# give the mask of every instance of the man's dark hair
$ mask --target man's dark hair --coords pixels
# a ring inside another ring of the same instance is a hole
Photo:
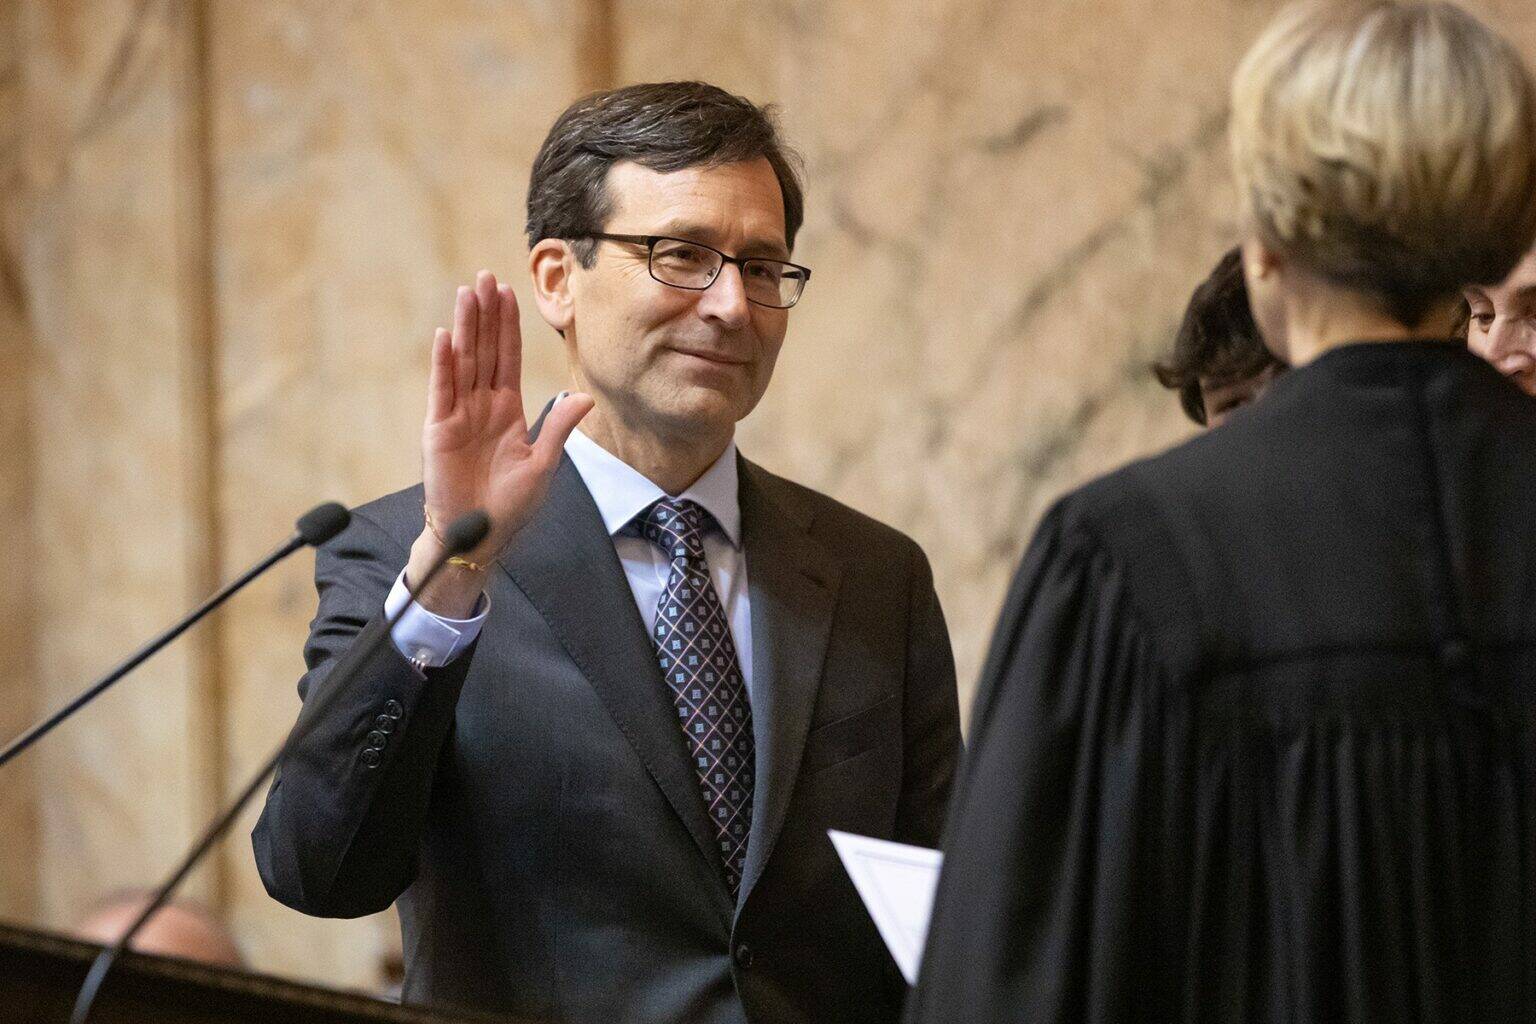
[[[625,159],[662,174],[700,165],[712,166],[767,158],[781,186],[785,216],[785,242],[791,249],[803,219],[803,195],[797,167],[800,159],[780,139],[772,107],[762,107],[702,81],[646,83],[593,94],[574,102],[554,123],[533,164],[528,192],[526,230],[530,246],[545,238],[575,240],[574,250],[584,267],[592,264],[595,244],[581,236],[603,229],[612,211],[612,201],[604,184],[611,165]]]
[[[1201,390],[1202,379],[1210,386],[1223,386],[1254,378],[1280,363],[1265,346],[1252,315],[1242,269],[1240,249],[1234,248],[1223,256],[1207,279],[1194,290],[1168,357],[1152,367],[1157,379],[1166,387],[1178,390],[1182,408],[1194,422],[1205,425],[1208,417]]]
[[[1460,302],[1456,315],[1452,325],[1451,338],[1466,342],[1469,338],[1471,319],[1470,304],[1464,296]]]

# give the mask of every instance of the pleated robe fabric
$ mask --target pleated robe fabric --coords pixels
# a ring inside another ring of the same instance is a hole
[[[1225,426],[1069,494],[1044,519],[1011,588],[977,696],[968,755],[949,820],[944,867],[921,975],[907,1006],[909,1022],[1401,1022],[1536,1021],[1536,403],[1459,345],[1427,342],[1348,345],[1288,374]]]

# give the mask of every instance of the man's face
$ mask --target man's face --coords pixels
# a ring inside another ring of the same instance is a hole
[[[1470,308],[1468,344],[1471,349],[1517,383],[1527,393],[1536,395],[1536,252],[1526,256],[1503,282],[1490,288],[1469,287],[1463,292]]]
[[[646,247],[601,240],[592,268],[575,268],[570,279],[572,323],[566,337],[578,385],[594,395],[602,412],[631,428],[659,437],[705,437],[729,431],[756,406],[767,387],[786,331],[788,311],[760,306],[747,301],[739,267],[727,263],[707,290],[693,291],[668,286],[650,277]],[[609,234],[665,235],[702,243],[733,257],[788,259],[782,191],[767,159],[660,173],[631,162],[616,163],[605,179],[614,212],[602,229]]]
[[[1219,426],[1238,408],[1257,399],[1275,376],[1278,369],[1277,365],[1271,364],[1254,377],[1226,384],[1216,384],[1202,376],[1198,381],[1206,414],[1206,426],[1212,428]]]

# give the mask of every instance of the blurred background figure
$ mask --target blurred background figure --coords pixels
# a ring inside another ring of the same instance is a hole
[[[196,961],[222,967],[243,968],[246,962],[235,939],[220,921],[196,903],[188,901],[172,901],[151,916],[129,947],[137,952]],[[146,907],[151,893],[131,890],[111,896],[89,912],[72,931],[75,938],[108,946],[116,941]]]
[[[1526,254],[1511,274],[1497,285],[1469,286],[1465,291],[1467,324],[1466,336],[1469,347],[1518,384],[1527,394],[1536,395],[1536,252]]]
[[[1250,306],[1267,345],[1290,369],[1226,426],[1072,492],[1047,513],[1015,579],[984,671],[946,835],[943,874],[909,1019],[921,1022],[1420,1022],[1536,1020],[1536,714],[1536,410],[1536,406],[1450,334],[1465,285],[1502,281],[1536,236],[1536,87],[1517,52],[1471,16],[1452,5],[1379,2],[1291,8],[1262,35],[1235,73],[1230,128]]]
[[[1234,248],[1225,253],[1208,278],[1196,288],[1187,307],[1170,354],[1154,366],[1154,373],[1163,386],[1177,391],[1183,411],[1197,424],[1214,427],[1221,424],[1233,410],[1256,399],[1283,366],[1266,347],[1251,314],[1239,248]]]

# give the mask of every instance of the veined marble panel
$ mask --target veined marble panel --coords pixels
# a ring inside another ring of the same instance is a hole
[[[6,743],[28,726],[37,713],[28,590],[35,569],[31,545],[31,464],[28,377],[31,340],[25,320],[13,201],[22,170],[17,156],[22,135],[20,70],[22,55],[18,44],[19,10],[13,3],[0,3],[0,530],[10,541],[11,555],[0,564],[0,648],[10,652],[14,663],[0,694],[0,744]],[[25,921],[34,917],[37,879],[37,775],[29,761],[17,761],[7,766],[0,790],[0,917]]]
[[[33,338],[28,389],[33,549],[27,560],[35,709],[56,707],[190,606],[188,539],[200,511],[186,494],[187,460],[196,445],[184,418],[184,353],[178,307],[175,208],[178,34],[164,6],[105,1],[91,4],[22,4],[16,34],[24,131],[14,193],[7,196],[17,270]],[[185,643],[162,653],[26,755],[35,773],[39,809],[37,921],[62,928],[108,891],[156,883],[192,836],[195,769],[189,751],[190,660]]]
[[[563,385],[564,364],[558,339],[531,307],[522,230],[527,170],[549,124],[574,95],[579,77],[571,24],[561,4],[459,2],[317,4],[294,1],[263,4],[220,3],[213,16],[222,450],[220,498],[226,561],[237,566],[276,541],[299,513],[324,498],[356,504],[419,480],[427,363],[433,327],[450,324],[455,288],[486,266],[513,285],[523,305],[525,389],[534,412]],[[316,602],[307,555],[276,571],[232,606],[226,619],[230,779],[239,780],[264,758],[295,720],[302,645]],[[305,918],[271,901],[256,874],[247,838],[257,807],[225,850],[235,881],[233,917],[261,967],[332,984],[371,985],[381,956],[399,940],[392,914],[356,923]]]

